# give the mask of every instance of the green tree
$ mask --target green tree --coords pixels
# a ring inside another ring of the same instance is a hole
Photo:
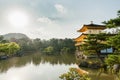
[[[47,49],[49,46],[53,47],[52,55],[53,54],[60,54],[61,52],[65,53],[66,51],[70,53],[74,53],[75,52],[75,48],[73,39],[67,39],[69,38],[61,39],[57,39],[53,38],[49,40],[42,40],[38,38],[32,40],[27,38],[15,39],[15,38],[10,41],[15,42],[20,45],[21,49],[21,52],[32,52],[30,51],[34,52],[33,51],[45,52],[46,51],[47,53]]]
[[[120,31],[118,34],[109,38],[108,37],[107,43],[108,41],[108,45],[110,45],[115,48],[115,52],[118,53],[119,53],[120,49]]]
[[[117,29],[113,32],[115,33],[110,33],[114,36],[112,36],[107,39],[107,43],[108,45],[113,47],[114,49],[114,55],[108,55],[108,56],[105,60],[106,64],[110,66],[110,69],[112,69],[114,64],[120,64],[120,54],[119,56],[120,52],[120,31],[118,27],[120,26],[120,9],[117,13],[117,17],[109,20],[107,21],[102,22],[109,28],[113,29]]]
[[[36,51],[40,51],[43,45],[42,46],[42,42],[41,39],[37,38],[33,40],[33,46],[34,44],[33,48],[34,47]]]
[[[70,49],[71,48],[63,47],[60,52],[63,53],[70,53]]]
[[[120,49],[120,31],[118,29],[115,33],[117,34],[113,36],[108,38],[107,40],[108,44],[109,45],[110,45],[115,48],[116,53],[119,53]],[[118,10],[117,15],[117,17],[109,20],[107,21],[102,22],[105,24],[107,24],[105,25],[109,28],[118,28],[120,25],[120,10]]]
[[[119,68],[120,64],[119,66],[120,62],[120,55],[109,55],[107,56],[109,57],[105,58],[105,62],[109,67],[108,66],[108,71],[111,73],[118,73],[119,72]],[[116,66],[116,67],[115,68],[115,66]]]
[[[8,47],[8,53],[9,55],[13,55],[17,53],[16,52],[20,49],[20,47],[17,43],[13,42],[10,42],[12,43],[9,43],[7,47]]]
[[[100,33],[102,34],[92,34],[88,35],[84,42],[85,42],[81,47],[81,48],[84,52],[85,53],[90,53],[88,54],[92,53],[90,54],[96,54],[103,64],[104,62],[103,58],[100,57],[100,51],[109,47],[107,46],[106,42],[106,38],[108,36],[104,33]]]
[[[0,55],[5,55],[6,52],[7,54],[8,46],[7,48],[8,44],[9,43],[2,44],[4,43],[0,43]]]
[[[55,38],[45,41],[44,39],[41,44],[41,47],[39,48],[43,48],[39,50],[45,51],[44,50],[44,49],[50,46],[53,47],[54,51],[53,49],[53,54],[56,54],[65,53],[66,51],[70,53],[74,53],[75,51],[74,41],[71,39],[66,39],[68,38],[64,39],[55,39]],[[40,46],[40,45],[39,44],[39,46]]]
[[[115,64],[120,64],[120,55],[108,55],[108,56],[105,60],[105,61],[107,65],[112,66]]]
[[[48,46],[48,47],[44,49],[44,53],[49,54],[47,55],[53,54],[53,52],[54,48],[52,46]]]
[[[106,26],[109,28],[114,28],[120,26],[120,9],[117,13],[117,17],[109,20],[107,21],[101,22],[107,25]]]
[[[14,42],[9,42],[11,43],[1,43],[0,45],[0,49],[1,55],[9,55],[7,56],[14,55],[20,48],[18,44]]]
[[[21,48],[22,53],[23,52],[27,52],[28,50],[28,52],[33,51],[35,51],[35,48],[33,44],[32,40],[25,38],[20,38],[22,39],[18,39],[17,42],[20,46]]]
[[[81,75],[77,72],[76,68],[71,68],[70,67],[69,72],[63,74],[58,78],[61,78],[63,80],[91,80],[86,74],[82,75]]]

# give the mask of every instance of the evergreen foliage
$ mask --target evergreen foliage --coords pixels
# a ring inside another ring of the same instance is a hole
[[[55,54],[70,53],[74,53],[75,52],[75,48],[73,39],[67,39],[69,38],[61,39],[55,39],[55,38],[48,40],[42,40],[38,38],[32,40],[32,39],[25,38],[17,39],[13,38],[15,39],[11,39],[10,42],[17,42],[15,43],[19,44],[20,48],[21,48],[21,52],[25,53],[28,52],[33,52],[38,51],[42,53],[48,54],[52,54],[50,55]]]
[[[102,50],[107,48],[110,46],[107,46],[106,41],[105,43],[107,35],[105,33],[101,33],[99,34],[92,34],[88,35],[86,39],[84,41],[85,43],[81,46],[83,51],[85,52],[83,53],[87,53],[96,54],[101,61],[102,62],[104,62],[102,58],[100,56],[100,50]]]
[[[107,24],[105,25],[109,28],[114,28],[120,26],[120,10],[118,10],[117,15],[117,17],[109,20],[107,21],[102,22],[105,24]]]
[[[120,55],[108,55],[108,58],[105,59],[106,64],[110,66],[113,66],[115,64],[120,64]]]
[[[70,67],[69,72],[63,74],[59,77],[63,80],[92,80],[87,76],[89,75],[81,75],[77,72],[76,68],[71,68]]]
[[[114,53],[119,53],[120,49],[120,31],[118,34],[109,38],[108,37],[107,43],[108,41],[108,45],[110,45],[115,48],[115,50],[116,52]]]

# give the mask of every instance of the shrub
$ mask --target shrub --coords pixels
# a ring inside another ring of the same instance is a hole
[[[113,66],[115,64],[120,64],[120,55],[107,55],[109,56],[105,59],[105,63],[110,66]]]
[[[70,67],[69,72],[63,74],[59,77],[63,80],[91,80],[88,76],[87,74],[80,75],[77,70],[76,68],[71,68]]]

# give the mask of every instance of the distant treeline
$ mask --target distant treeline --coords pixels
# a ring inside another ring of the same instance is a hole
[[[32,52],[38,51],[44,54],[50,55],[57,54],[70,53],[74,53],[75,52],[75,48],[73,39],[67,39],[69,38],[61,39],[55,39],[55,38],[48,40],[42,40],[38,38],[35,39],[23,38],[20,39],[12,38],[8,41],[11,42],[15,42],[20,46],[20,50],[16,53],[19,55],[27,53]]]

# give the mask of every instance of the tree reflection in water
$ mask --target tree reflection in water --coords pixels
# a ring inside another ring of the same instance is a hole
[[[75,64],[76,60],[74,56],[74,54],[69,54],[55,55],[43,55],[39,53],[35,53],[33,54],[20,57],[16,57],[6,60],[4,60],[0,61],[0,72],[3,73],[1,72],[6,72],[9,68],[14,67],[21,67],[26,65],[27,64],[31,63],[31,62],[35,65],[39,65],[41,63],[45,64],[43,63],[49,63],[53,65],[60,64],[70,65],[71,64]]]
[[[27,56],[17,57],[11,58],[7,60],[4,60],[0,61],[0,73],[4,73],[8,71],[10,68],[14,68],[14,67],[18,68],[23,67],[27,65],[32,63],[34,66],[41,66],[39,65],[44,64],[49,63],[46,65],[53,65],[50,67],[52,67],[59,64],[60,65],[67,65],[76,64],[77,61],[76,60],[74,54],[70,54],[54,55],[48,55],[50,56],[46,55],[43,55],[39,53],[33,53],[35,54],[25,55]],[[90,76],[92,80],[117,80],[117,79],[119,80],[118,76],[111,74],[108,75],[108,74],[102,72],[98,72],[100,71],[94,69],[82,68],[83,69],[89,72],[90,73],[89,77]],[[57,77],[59,77],[58,75]]]

